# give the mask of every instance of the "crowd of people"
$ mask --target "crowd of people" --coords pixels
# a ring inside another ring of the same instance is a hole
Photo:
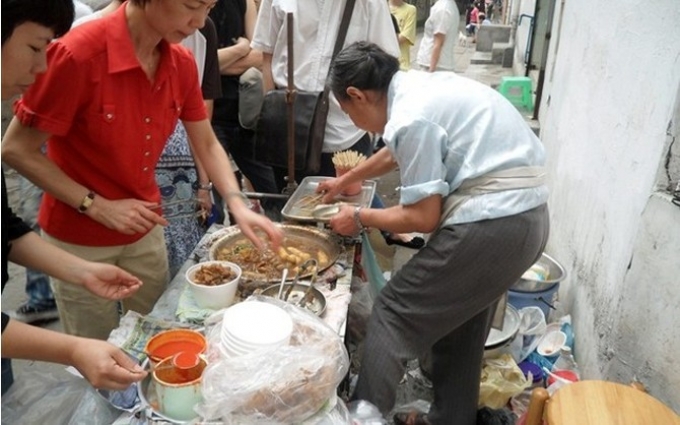
[[[253,153],[254,133],[239,121],[239,79],[249,68],[261,69],[263,91],[287,87],[287,13],[294,12],[295,76],[297,90],[332,92],[319,175],[335,177],[332,154],[349,149],[365,154],[369,160],[341,177],[328,179],[318,187],[328,201],[354,181],[377,177],[398,167],[401,183],[399,206],[385,207],[377,197],[369,208],[343,206],[329,224],[338,234],[353,235],[369,227],[381,230],[388,242],[420,249],[377,296],[369,324],[357,387],[352,397],[374,403],[386,417],[394,407],[396,387],[404,372],[404,362],[428,352],[432,355],[435,399],[430,412],[414,412],[408,423],[474,425],[484,344],[498,299],[540,255],[548,237],[547,190],[542,181],[544,154],[541,144],[514,107],[492,89],[454,74],[454,50],[461,16],[454,0],[437,0],[427,20],[413,70],[410,52],[416,41],[416,8],[401,0],[366,0],[355,6],[343,49],[333,58],[333,49],[345,2],[309,0],[199,0],[116,0],[74,24],[74,0],[2,0],[2,100],[16,98],[14,116],[3,137],[2,160],[37,188],[19,210],[28,219],[37,213],[37,233],[9,208],[3,175],[3,288],[8,281],[8,261],[28,267],[45,282],[33,310],[58,311],[64,334],[21,323],[27,317],[2,315],[3,393],[11,384],[4,376],[8,358],[36,359],[74,365],[94,387],[120,389],[147,376],[123,351],[105,341],[127,309],[148,314],[202,235],[204,220],[223,220],[228,215],[258,248],[279,246],[283,234],[266,215],[252,210],[242,191],[243,179],[257,192],[280,193],[287,170],[258,161]],[[280,212],[281,201],[263,202],[265,210]],[[411,232],[429,234],[428,243],[410,238]]]

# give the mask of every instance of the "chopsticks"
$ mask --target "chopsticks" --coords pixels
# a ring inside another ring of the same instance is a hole
[[[353,150],[343,151],[337,152],[333,155],[332,160],[333,164],[338,168],[343,169],[348,169],[353,168],[360,164],[366,159],[365,155],[364,155]]]

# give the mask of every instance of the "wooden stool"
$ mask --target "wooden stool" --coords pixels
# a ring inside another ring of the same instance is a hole
[[[549,398],[546,390],[541,388],[533,390],[525,425],[541,425],[541,419],[544,418],[546,425],[680,425],[680,417],[664,404],[644,392],[629,386],[611,382],[591,380],[577,382],[562,387]]]

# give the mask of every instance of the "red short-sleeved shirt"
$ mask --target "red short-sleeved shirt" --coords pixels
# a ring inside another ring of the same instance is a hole
[[[155,180],[155,166],[164,146],[178,119],[193,121],[208,119],[202,98],[195,61],[186,50],[163,41],[161,45],[161,60],[153,83],[148,80],[135,54],[125,17],[125,7],[121,7],[110,16],[78,26],[48,47],[48,69],[15,105],[15,115],[23,124],[51,134],[46,155],[73,179],[103,197],[114,200],[130,198],[160,202],[160,195]],[[89,246],[108,246],[130,244],[144,235],[126,235],[109,229],[45,192],[39,216],[39,224],[48,234],[66,242]]]

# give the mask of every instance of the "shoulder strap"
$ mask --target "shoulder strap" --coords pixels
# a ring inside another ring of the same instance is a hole
[[[355,0],[347,0],[344,10],[339,30],[333,52],[332,58],[336,58],[335,57],[343,47],[346,37],[348,28],[354,8]]]

